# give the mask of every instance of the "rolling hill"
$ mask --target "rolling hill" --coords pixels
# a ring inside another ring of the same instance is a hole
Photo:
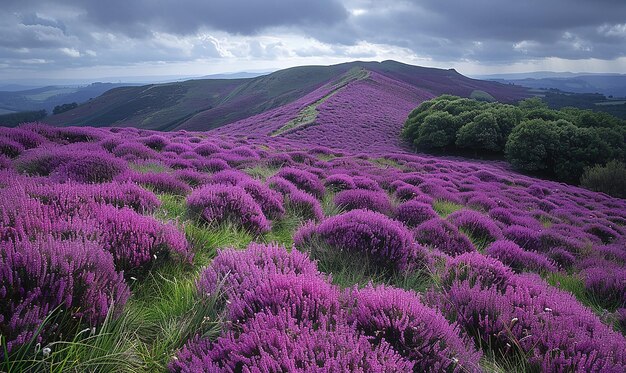
[[[216,128],[282,107],[282,112],[287,123],[298,116],[303,105],[310,106],[316,103],[307,101],[318,93],[341,85],[343,90],[351,90],[353,85],[367,85],[370,98],[378,97],[377,91],[384,97],[387,89],[404,91],[402,100],[411,102],[400,106],[397,115],[402,117],[422,99],[446,93],[469,97],[473,95],[507,102],[526,97],[527,93],[524,88],[471,79],[464,76],[452,69],[446,70],[413,66],[391,61],[379,62],[354,62],[328,66],[303,66],[281,70],[268,75],[244,79],[203,79],[163,84],[155,84],[136,87],[122,87],[111,90],[71,111],[47,118],[46,122],[55,125],[129,126],[147,129],[168,130],[184,129],[189,130],[207,130]],[[397,104],[390,94],[380,106]],[[358,70],[365,73],[362,79],[353,79],[352,75]],[[286,105],[293,105],[294,111],[289,111]],[[320,107],[330,109],[332,105],[328,104]],[[333,102],[342,97],[334,95]]]
[[[16,85],[6,85],[0,88],[0,113],[6,113],[41,110],[46,109],[50,114],[55,106],[73,102],[82,103],[99,96],[112,89],[123,86],[128,86],[128,83],[92,83],[92,84],[80,86],[65,86],[55,85],[42,87],[32,88]]]

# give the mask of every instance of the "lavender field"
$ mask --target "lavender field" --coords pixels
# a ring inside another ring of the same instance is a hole
[[[318,124],[301,130],[305,135],[270,136],[276,126],[250,133],[242,123],[211,132],[156,132],[127,128],[57,128],[35,123],[0,130],[0,291],[1,371],[331,371],[457,371],[571,371],[624,372],[626,363],[626,201],[565,184],[535,179],[510,171],[503,162],[463,161],[416,155],[403,151],[397,139],[370,141],[388,125],[374,120],[371,130],[340,131],[330,142],[316,127],[341,126],[341,112],[325,111]],[[341,91],[321,104],[342,108]],[[354,86],[367,101],[367,87]],[[359,84],[384,83],[383,76]],[[408,91],[411,100],[429,98]]]

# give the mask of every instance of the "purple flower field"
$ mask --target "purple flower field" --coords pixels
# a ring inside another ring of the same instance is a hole
[[[1,370],[57,368],[82,344],[91,346],[92,359],[122,360],[138,371],[365,371],[466,372],[500,370],[626,372],[626,201],[565,184],[532,178],[513,172],[500,162],[464,161],[411,154],[402,150],[398,131],[407,111],[432,95],[409,87],[387,85],[385,76],[375,73],[330,95],[313,124],[272,137],[271,133],[293,119],[294,114],[330,93],[326,85],[299,101],[211,132],[156,132],[131,128],[56,128],[34,123],[15,128],[0,128],[0,294]],[[350,117],[358,123],[345,123],[347,109],[362,114]],[[395,98],[373,97],[381,92]]]

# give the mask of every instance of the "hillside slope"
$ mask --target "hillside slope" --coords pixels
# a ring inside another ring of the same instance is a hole
[[[361,69],[397,81],[399,85],[407,85],[432,95],[447,93],[470,97],[474,92],[484,92],[501,101],[514,101],[526,96],[526,89],[496,83],[470,79],[453,70],[446,70],[413,66],[391,61],[379,62],[354,62],[328,66],[304,66],[281,70],[271,74],[250,79],[210,80],[193,80],[182,82],[134,87],[125,87],[112,90],[71,111],[48,118],[46,122],[57,125],[130,126],[149,129],[168,130],[182,129],[193,130],[207,130],[248,118],[285,105],[294,103],[321,88],[342,81],[352,71]]]

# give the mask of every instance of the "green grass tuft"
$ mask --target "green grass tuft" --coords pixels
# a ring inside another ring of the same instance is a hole
[[[464,206],[447,200],[439,199],[433,203],[433,208],[442,218],[446,218],[446,217],[454,212],[464,208]]]

